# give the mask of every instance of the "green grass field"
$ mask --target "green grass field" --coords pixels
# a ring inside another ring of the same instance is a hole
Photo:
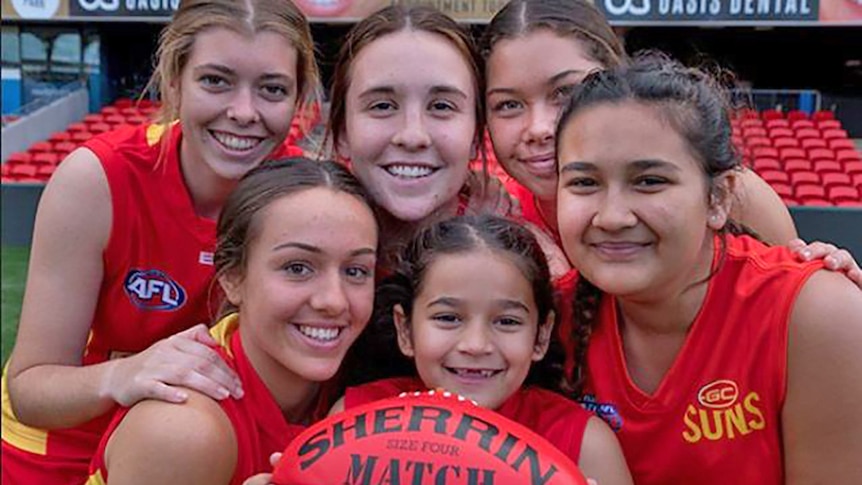
[[[29,247],[3,247],[0,251],[0,279],[2,283],[2,310],[0,314],[2,326],[2,362],[4,366],[14,344],[20,313],[26,276],[29,253]]]

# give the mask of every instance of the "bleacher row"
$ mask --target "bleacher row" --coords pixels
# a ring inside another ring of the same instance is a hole
[[[862,157],[831,111],[818,111],[810,116],[802,111],[783,112],[778,110],[740,110],[734,114],[732,120],[734,142],[741,150],[745,164],[751,167],[772,186],[787,205],[838,206],[862,207]],[[128,125],[135,125],[148,122],[157,111],[158,105],[146,100],[135,103],[128,99],[122,99],[96,113],[88,115],[80,122],[71,124],[64,132],[55,133],[47,140],[33,144],[27,151],[13,154],[2,166],[2,183],[44,183],[53,173],[57,165],[76,147],[96,134]],[[304,129],[313,126],[320,118],[319,108],[315,105],[308,113],[298,113],[292,124],[287,143],[295,143],[304,136]],[[489,156],[492,173],[502,178],[506,177],[494,160],[490,139],[486,137],[485,143]]]
[[[99,113],[86,115],[83,120],[69,125],[65,131],[54,133],[46,140],[34,143],[24,152],[13,153],[2,165],[0,176],[1,183],[45,183],[68,154],[86,141],[98,134],[130,125],[137,125],[150,122],[159,109],[159,105],[148,100],[134,102],[129,99],[120,99],[111,105],[103,107]],[[290,145],[303,138],[305,127],[310,126],[320,118],[319,108],[314,105],[308,113],[297,113],[292,123],[287,140]]]
[[[734,143],[741,149],[745,163],[756,171],[763,179],[769,183],[787,205],[862,207],[862,157],[847,133],[831,111],[817,111],[810,116],[802,111],[783,112],[778,110],[767,110],[759,113],[752,110],[742,110],[737,112],[732,120]]]

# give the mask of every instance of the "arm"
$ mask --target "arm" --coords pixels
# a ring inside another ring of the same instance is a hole
[[[859,438],[862,434],[862,382],[859,378],[862,370],[862,292],[842,275],[821,271],[813,274],[801,291],[795,303],[789,327],[787,393],[782,415],[785,472],[788,484],[813,483],[856,483],[862,474],[862,442]]]
[[[237,442],[231,422],[217,403],[204,395],[190,390],[188,402],[179,405],[155,401],[142,401],[128,413],[109,439],[105,452],[105,463],[108,473],[108,481],[111,485],[194,484],[208,485],[227,484],[231,481],[237,462]]]
[[[112,217],[111,198],[106,177],[99,161],[91,151],[79,148],[61,164],[43,193],[36,218],[29,270],[16,345],[10,360],[7,376],[11,401],[16,417],[26,424],[47,429],[77,425],[105,413],[117,402],[128,405],[146,397],[177,401],[185,399],[184,392],[163,383],[181,383],[219,397],[219,386],[234,390],[238,380],[208,344],[214,343],[203,326],[191,329],[136,356],[89,366],[81,366],[82,359],[103,278],[103,252],[110,234]]]
[[[784,245],[794,238],[798,237],[794,223],[787,208],[771,187],[754,172],[746,168],[740,172],[733,193],[735,198],[731,213],[733,219],[749,227],[755,231],[767,242],[774,245]]]
[[[590,417],[583,438],[578,465],[586,477],[594,480],[600,485],[631,485],[633,481],[624,458],[622,450],[613,432],[600,418]]]

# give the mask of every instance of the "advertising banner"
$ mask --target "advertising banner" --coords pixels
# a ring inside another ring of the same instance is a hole
[[[732,25],[769,26],[794,25],[814,26],[821,25],[862,25],[862,0],[592,0],[613,25],[698,25],[709,26]],[[168,21],[181,0],[2,0],[3,21],[18,19],[48,20]],[[330,22],[354,22],[383,7],[391,4],[432,6],[460,21],[471,22],[487,22],[508,0],[293,0],[311,21]]]

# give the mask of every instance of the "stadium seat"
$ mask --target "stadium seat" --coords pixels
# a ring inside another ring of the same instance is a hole
[[[800,139],[800,146],[804,149],[809,150],[813,148],[828,148],[827,142],[821,138],[810,138]]]
[[[756,137],[746,138],[745,143],[747,147],[751,148],[763,146],[767,147],[771,145],[770,139],[764,136],[762,137],[758,136]]]
[[[779,148],[780,159],[785,161],[791,158],[796,158],[807,159],[807,155],[804,150],[794,147]]]
[[[799,142],[796,138],[786,137],[778,138],[773,140],[772,145],[776,148],[795,147],[799,147]]]
[[[37,165],[29,164],[18,164],[10,167],[10,175],[14,176],[19,179],[24,178],[31,178],[35,177],[38,169]]]
[[[773,170],[781,170],[782,166],[779,161],[775,158],[769,158],[763,157],[761,158],[755,158],[753,164],[754,169],[759,172]]]
[[[49,142],[43,141],[41,142],[37,142],[33,144],[28,148],[28,152],[35,154],[40,153],[49,152],[53,150],[53,145]]]
[[[854,177],[858,175],[862,175],[862,161],[856,160],[848,161],[843,163],[844,174],[845,173]]]
[[[776,170],[765,170],[759,173],[760,177],[765,181],[771,185],[778,184],[778,183],[789,184],[790,182],[790,178],[788,173]]]
[[[743,108],[736,112],[737,117],[742,120],[755,119],[759,119],[759,115],[757,111],[749,108]]]
[[[813,170],[817,173],[822,175],[826,173],[843,173],[843,169],[842,164],[833,160],[828,160],[822,159],[820,160],[815,160],[813,163]]]
[[[788,183],[778,182],[770,183],[770,184],[774,191],[783,199],[790,197],[793,197],[793,192],[792,188]]]
[[[96,124],[100,123],[104,123],[104,116],[100,114],[89,114],[84,117],[83,122],[88,125]]]
[[[787,119],[791,121],[798,120],[807,120],[809,117],[807,113],[803,111],[799,110],[790,110],[787,115]]]
[[[751,148],[752,155],[755,159],[760,158],[772,158],[777,159],[779,158],[779,154],[778,150],[770,146],[757,146]]]
[[[17,152],[10,155],[4,165],[15,165],[28,164],[31,162],[33,155],[27,152]]]
[[[827,189],[828,198],[835,203],[844,202],[854,202],[857,204],[862,204],[862,198],[858,189],[848,185],[846,186],[837,186]]]
[[[790,128],[790,124],[788,120],[784,119],[770,119],[765,122],[765,126],[767,130],[777,128]]]
[[[767,133],[765,129],[759,126],[755,126],[747,127],[743,126],[743,135],[745,138],[758,137],[766,137]]]
[[[820,149],[814,149],[808,150],[808,157],[813,161],[820,159],[835,160],[835,153],[829,149],[822,148]]]
[[[117,107],[119,109],[131,107],[133,104],[132,100],[128,98],[118,98],[113,104],[113,106]]]
[[[862,202],[854,201],[845,201],[841,200],[834,204],[837,206],[842,207],[851,207],[855,208],[862,207]]]
[[[42,166],[47,165],[54,166],[58,164],[60,160],[60,158],[56,153],[52,152],[44,152],[35,154],[31,163],[36,166]]]
[[[86,141],[92,138],[92,134],[89,132],[83,131],[81,132],[77,132],[73,133],[72,137],[72,141],[74,142],[81,143]]]
[[[790,137],[794,137],[794,132],[789,128],[781,127],[771,128],[768,132],[769,137],[775,139],[775,138]]]
[[[65,131],[61,132],[56,132],[51,135],[48,140],[54,144],[61,142],[65,142],[71,140],[71,136],[69,132]]]
[[[803,129],[812,129],[816,128],[815,124],[811,120],[805,119],[799,119],[797,120],[793,120],[790,124],[792,129],[796,130]]]
[[[841,123],[837,120],[821,120],[816,123],[818,129],[822,130],[821,131],[829,129],[841,129]]]
[[[833,150],[842,150],[847,149],[856,151],[855,145],[853,141],[849,139],[838,138],[834,138],[829,140],[825,140],[827,143],[829,148]]]
[[[761,118],[764,120],[770,120],[783,119],[784,117],[783,112],[777,109],[768,109],[761,112]]]
[[[121,115],[117,114],[115,115],[111,115],[106,117],[105,120],[107,123],[114,125],[120,124],[124,124],[126,122],[126,118]]]
[[[819,175],[813,172],[807,171],[798,171],[790,174],[791,184],[795,187],[802,185],[814,185],[819,187],[822,189],[821,183]]]
[[[813,168],[812,164],[808,159],[802,158],[789,158],[784,160],[783,166],[783,170],[789,174],[800,172],[812,172]]]
[[[820,185],[804,183],[806,184],[801,184],[794,187],[794,193],[795,197],[804,203],[807,200],[814,198],[821,199],[825,199],[826,195],[824,187]]]
[[[73,136],[74,133],[79,132],[83,132],[88,131],[88,127],[86,124],[82,123],[72,123],[67,127],[67,131]]]
[[[831,130],[826,130],[822,132],[822,138],[826,140],[835,139],[847,139],[848,135],[846,131],[841,129],[829,129]]]
[[[822,110],[815,112],[812,116],[813,119],[818,121],[823,120],[828,120],[835,119],[834,112],[827,110]]]
[[[139,116],[140,112],[137,108],[133,107],[126,107],[128,108],[124,108],[120,109],[120,114],[126,117],[135,116]]]
[[[821,183],[827,190],[832,187],[845,186],[851,186],[852,180],[850,176],[844,173],[821,173]]]
[[[45,165],[38,168],[37,177],[41,178],[45,180],[49,179],[56,169],[56,165]]]
[[[109,131],[113,129],[111,125],[104,123],[98,123],[96,124],[92,124],[89,131],[94,134],[103,133]]]
[[[104,115],[106,116],[119,114],[119,110],[120,109],[115,106],[105,106],[101,108],[100,112]]]
[[[64,155],[64,156],[72,151],[78,147],[78,144],[70,141],[66,141],[62,142],[53,144],[53,151],[56,153]]]
[[[795,137],[801,140],[806,139],[821,139],[821,133],[817,129],[811,128],[804,128],[796,130]]]

